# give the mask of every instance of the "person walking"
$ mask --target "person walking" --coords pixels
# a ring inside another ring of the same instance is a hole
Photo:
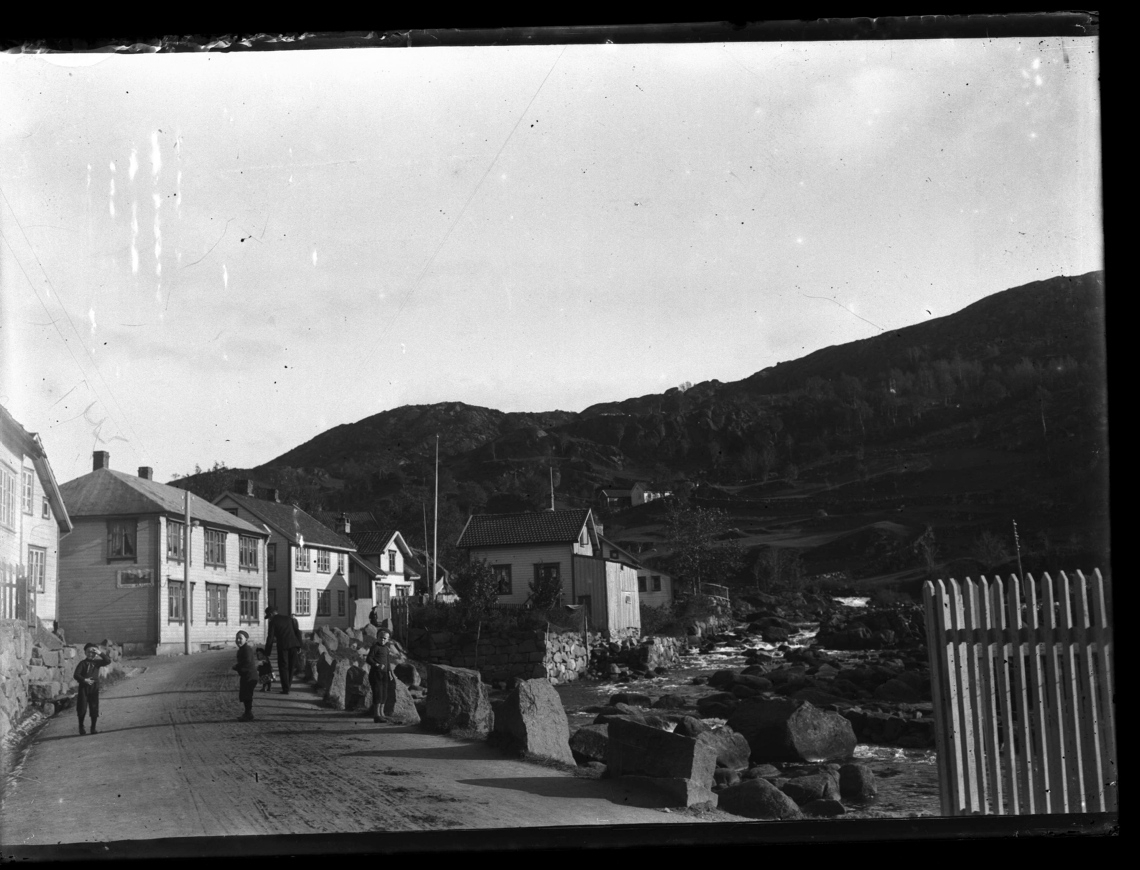
[[[85,724],[86,715],[90,710],[91,734],[97,734],[97,721],[99,713],[100,668],[111,665],[111,658],[95,643],[87,643],[84,648],[85,658],[79,662],[72,676],[78,683],[78,691],[76,702],[80,735],[86,735]]]
[[[239,721],[252,721],[254,717],[252,711],[253,695],[259,679],[258,668],[254,649],[249,643],[249,634],[243,630],[237,633],[235,641],[237,646],[237,663],[231,668],[239,674],[239,701],[244,704],[245,710]]]
[[[278,646],[278,675],[282,686],[281,694],[289,694],[296,661],[297,652],[301,646],[301,632],[296,618],[279,614],[275,606],[266,607],[265,614],[268,621],[265,649],[266,656],[271,655],[275,640]]]
[[[377,634],[377,640],[369,651],[366,662],[369,666],[369,680],[372,692],[372,709],[374,722],[379,723],[388,721],[384,713],[389,700],[395,701],[395,678],[396,651],[390,646],[390,632],[385,628],[380,628]]]

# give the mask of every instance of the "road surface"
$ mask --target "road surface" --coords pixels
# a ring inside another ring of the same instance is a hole
[[[8,846],[205,836],[435,830],[577,825],[652,824],[725,819],[715,812],[704,818],[660,811],[660,798],[640,785],[622,781],[594,780],[515,760],[480,742],[463,741],[409,727],[375,724],[357,714],[324,709],[313,687],[295,683],[291,695],[256,692],[253,722],[240,722],[233,650],[131,661],[146,671],[103,690],[98,735],[79,736],[73,708],[56,715],[36,736],[0,810],[0,830]]]

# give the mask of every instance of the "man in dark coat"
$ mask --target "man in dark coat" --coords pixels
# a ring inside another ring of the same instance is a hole
[[[279,614],[275,607],[266,607],[265,615],[268,621],[265,652],[268,657],[271,653],[276,640],[278,647],[279,678],[282,686],[281,694],[289,694],[298,650],[301,646],[301,632],[296,618]]]

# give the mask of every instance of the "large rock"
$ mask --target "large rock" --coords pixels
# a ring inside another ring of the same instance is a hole
[[[367,710],[371,705],[371,690],[366,669],[357,665],[353,665],[348,670],[345,683],[345,709],[352,710]]]
[[[335,662],[330,680],[324,696],[326,703],[338,710],[346,710],[347,684],[348,672],[353,666],[349,660],[339,657]]]
[[[868,764],[850,763],[842,766],[839,771],[839,788],[841,798],[859,802],[869,802],[875,799],[877,792],[877,787],[873,770]]]
[[[757,819],[792,819],[800,817],[801,813],[796,803],[778,788],[763,778],[747,779],[722,791],[719,796],[718,808],[736,815]]]
[[[610,776],[636,776],[651,777],[682,806],[717,801],[712,791],[714,772],[716,765],[716,749],[704,736],[694,739],[639,723],[622,719],[615,719],[608,725],[607,770]]]
[[[428,674],[425,724],[436,730],[447,732],[458,729],[487,734],[492,728],[492,710],[486,691],[478,671],[444,665],[430,665]]]
[[[422,682],[420,673],[415,664],[409,661],[405,661],[395,665],[395,674],[397,678],[407,686],[412,688],[420,686]]]
[[[420,724],[421,720],[415,701],[408,688],[402,681],[397,680],[393,683],[394,691],[388,693],[384,706],[380,713],[391,722],[404,725],[413,725]],[[371,701],[371,693],[368,697]]]
[[[792,779],[783,785],[782,791],[790,797],[800,806],[816,800],[838,800],[840,796],[838,778],[821,773],[813,775],[803,776]]]
[[[327,693],[333,679],[336,667],[336,659],[330,654],[326,652],[321,654],[316,660],[316,680],[318,689]]]
[[[817,762],[848,759],[852,756],[856,745],[856,737],[849,721],[838,714],[819,710],[808,702],[785,699],[755,699],[741,703],[728,717],[727,726],[744,735],[751,748],[751,761],[756,762],[795,761]]]
[[[527,753],[572,764],[574,760],[569,744],[569,728],[566,714],[558,693],[546,679],[518,680],[494,717],[494,733],[503,737],[516,748]]]
[[[741,770],[749,768],[750,747],[744,736],[733,731],[726,726],[703,733],[700,737],[713,746],[716,751],[716,767],[721,768],[726,768],[734,770]]]
[[[588,725],[579,728],[569,740],[569,747],[575,760],[581,763],[587,763],[593,761],[604,762],[606,758],[606,749],[608,742],[608,725]]]

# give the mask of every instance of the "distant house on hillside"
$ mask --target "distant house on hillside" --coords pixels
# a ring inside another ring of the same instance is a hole
[[[645,504],[658,499],[673,495],[670,491],[651,490],[646,483],[636,482],[629,488],[607,487],[599,491],[599,496],[610,510],[620,510]]]
[[[59,622],[71,641],[112,639],[129,651],[161,654],[183,652],[185,636],[185,490],[156,482],[150,467],[140,467],[137,476],[112,470],[107,451],[95,451],[92,472],[61,485],[60,490],[75,529],[60,545]],[[263,609],[266,590],[266,529],[227,512],[190,493],[190,639],[193,650],[205,645],[231,644],[238,629],[248,631],[252,642],[264,639]]]
[[[32,623],[36,618],[49,629],[58,617],[58,565],[60,537],[72,532],[73,526],[40,438],[25,429],[0,405],[0,596],[0,618],[17,618]]]
[[[549,510],[537,513],[474,515],[470,517],[457,543],[472,559],[485,559],[496,573],[500,586],[499,601],[506,604],[525,605],[530,597],[530,584],[537,578],[555,578],[561,581],[564,602],[586,606],[593,627],[612,636],[640,630],[635,573],[632,582],[622,568],[621,558],[609,559],[590,509],[571,510]]]
[[[235,483],[236,491],[225,492],[213,501],[216,506],[233,515],[265,529],[269,534],[267,558],[267,604],[275,606],[281,613],[296,617],[302,632],[309,632],[322,625],[344,628],[352,627],[355,608],[350,604],[349,563],[355,564],[370,589],[372,580],[380,575],[365,561],[358,556],[355,545],[348,537],[329,528],[298,507],[280,502],[278,492],[268,491],[269,498],[257,498],[253,481],[241,480]]]

